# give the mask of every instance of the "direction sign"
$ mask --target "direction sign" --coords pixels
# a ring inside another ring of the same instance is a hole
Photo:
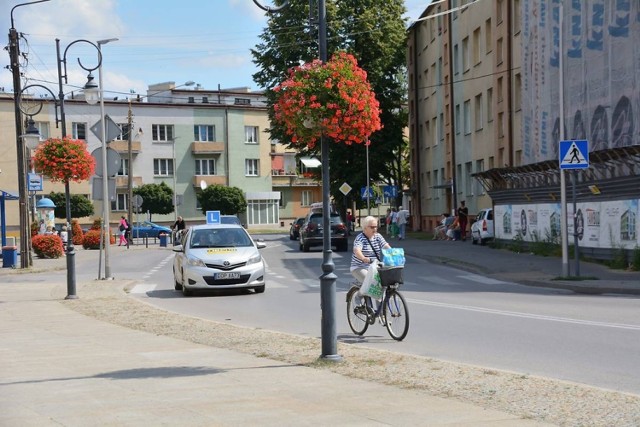
[[[106,149],[107,159],[107,176],[111,177],[115,176],[118,172],[120,168],[121,164],[121,157],[119,153],[111,148],[107,147]],[[96,161],[95,166],[95,176],[103,176],[102,148],[100,147],[93,150],[91,154]]]
[[[206,211],[206,223],[209,224],[220,224],[221,222],[221,218],[220,211]]]
[[[110,142],[122,134],[122,129],[107,115],[105,115],[105,134],[107,143]],[[89,129],[98,137],[98,138],[102,143],[102,136],[101,119]]]
[[[383,193],[385,197],[389,198],[393,198],[397,197],[397,187],[395,186],[390,186],[388,185],[383,187]]]
[[[143,197],[139,195],[134,195],[132,198],[132,206],[136,208],[138,208],[142,206],[143,202]]]
[[[589,167],[589,157],[588,140],[566,140],[564,141],[560,141],[559,158],[560,166],[561,169],[584,169]]]

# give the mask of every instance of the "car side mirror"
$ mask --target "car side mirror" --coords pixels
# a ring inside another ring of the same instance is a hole
[[[173,247],[173,251],[176,252],[183,252],[183,246],[179,244],[174,246]]]

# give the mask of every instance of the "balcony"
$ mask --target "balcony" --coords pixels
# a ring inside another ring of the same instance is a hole
[[[116,176],[116,188],[120,189],[124,188],[128,188],[128,176]],[[132,181],[133,183],[133,187],[139,187],[143,185],[142,177],[140,176],[134,176]]]
[[[192,154],[197,155],[216,154],[220,154],[224,152],[224,142],[193,142],[191,146],[191,150]]]
[[[108,147],[114,150],[120,154],[128,154],[128,141],[120,140],[115,140],[108,144]],[[141,151],[141,141],[132,141],[131,145],[132,149],[132,153],[136,154]]]
[[[283,169],[272,169],[271,174],[273,176],[296,176],[297,174],[295,170],[293,171],[286,171]]]
[[[293,174],[289,175],[284,174],[282,175],[276,174],[272,174],[272,187],[286,187],[309,186],[319,186],[322,184],[320,182],[312,178],[301,175],[297,175]]]
[[[199,188],[201,187],[201,181],[203,181],[208,185],[227,185],[227,179],[225,175],[195,175],[193,181],[193,186]]]

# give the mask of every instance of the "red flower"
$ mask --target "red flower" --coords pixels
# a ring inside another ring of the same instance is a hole
[[[312,148],[321,135],[327,135],[336,141],[347,144],[365,142],[371,134],[381,128],[379,104],[367,80],[366,72],[358,67],[356,59],[351,55],[340,51],[324,64],[319,60],[291,69],[289,78],[273,90],[279,95],[274,108],[276,122],[283,126],[294,144],[306,145]]]
[[[34,166],[36,170],[47,176],[53,181],[61,181],[66,183],[70,181],[80,182],[88,179],[93,175],[95,168],[95,160],[87,151],[85,142],[81,140],[76,140],[69,137],[61,138],[50,138],[40,145],[36,151],[34,157]]]

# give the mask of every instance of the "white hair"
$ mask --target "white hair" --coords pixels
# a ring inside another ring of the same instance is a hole
[[[364,226],[368,226],[374,223],[377,225],[378,225],[378,221],[379,222],[377,218],[373,216],[368,216],[364,218],[363,223]]]

